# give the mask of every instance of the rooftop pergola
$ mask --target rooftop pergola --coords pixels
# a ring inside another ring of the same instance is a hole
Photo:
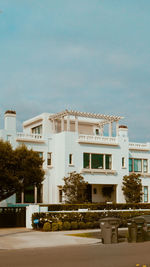
[[[55,114],[51,115],[49,118],[53,120],[54,119],[59,119],[66,116],[74,116],[87,118],[102,119],[108,120],[108,122],[111,121],[118,121],[124,117],[111,115],[107,115],[96,113],[84,112],[69,110],[68,111],[67,109],[63,111]]]
[[[124,118],[120,116],[108,115],[86,112],[82,112],[78,111],[68,110],[67,109],[63,111],[49,116],[49,119],[54,122],[53,123],[54,125],[56,119],[57,120],[61,120],[61,128],[63,132],[64,130],[64,120],[66,117],[67,121],[67,131],[70,131],[70,116],[75,117],[75,131],[78,131],[78,117],[93,119],[95,119],[98,121],[96,122],[95,122],[102,130],[105,124],[109,124],[109,135],[112,136],[112,123],[115,122],[116,124],[116,128],[118,128],[118,122],[121,118],[122,119]]]

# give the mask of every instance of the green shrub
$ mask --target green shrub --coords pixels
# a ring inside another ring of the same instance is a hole
[[[52,223],[52,231],[58,231],[58,223]]]
[[[63,224],[60,220],[58,223],[58,229],[60,232],[63,228]]]
[[[70,225],[69,229],[72,229],[70,223],[73,222],[78,222],[78,224],[81,222],[87,223],[91,222],[94,226],[89,226],[91,225],[87,224],[86,227],[91,228],[91,227],[95,228],[99,227],[99,220],[106,217],[115,217],[120,219],[120,226],[122,227],[126,227],[127,225],[127,221],[133,217],[143,215],[150,215],[150,210],[144,211],[139,211],[141,210],[135,211],[130,211],[130,210],[117,212],[112,210],[113,211],[93,212],[83,212],[59,213],[52,212],[44,213],[34,213],[32,216],[32,223],[33,227],[35,226],[33,221],[35,220],[33,219],[39,219],[40,221],[39,225],[42,230],[44,224],[47,222],[55,223],[59,223],[58,226],[58,230],[62,230],[62,223],[64,224],[66,221]],[[69,228],[67,227],[66,231]],[[65,231],[64,227],[63,228]]]
[[[93,227],[93,223],[91,222],[86,222],[86,228],[88,229],[92,229]]]
[[[114,203],[110,204],[104,203],[87,203],[83,204],[59,204],[41,205],[42,206],[48,206],[48,210],[51,211],[56,211],[67,210],[65,211],[72,210],[84,209],[93,210],[112,210],[112,209],[116,210],[129,209],[129,208],[134,209],[150,209],[150,203]]]
[[[63,223],[63,230],[70,230],[71,229],[71,225],[70,222],[67,221]]]
[[[86,224],[84,222],[80,222],[78,223],[79,229],[85,229],[86,228]]]
[[[100,228],[100,222],[99,221],[95,221],[94,223],[93,221],[93,228]]]
[[[49,222],[45,222],[43,226],[43,231],[51,231],[51,224]]]
[[[73,221],[69,224],[71,224],[71,229],[74,230],[78,229],[78,223],[75,221]]]

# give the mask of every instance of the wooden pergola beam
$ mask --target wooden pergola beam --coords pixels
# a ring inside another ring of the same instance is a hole
[[[82,112],[78,111],[68,110],[66,108],[66,110],[55,114],[50,116],[49,118],[50,120],[61,119],[62,117],[69,116],[69,115],[72,116],[88,118],[98,119],[102,119],[105,120],[104,123],[105,124],[109,122],[113,122],[117,121],[121,119],[123,119],[123,117],[119,116],[108,115],[92,113],[86,112]]]

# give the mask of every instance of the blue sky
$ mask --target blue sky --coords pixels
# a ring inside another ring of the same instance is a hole
[[[19,131],[23,121],[44,112],[58,112],[67,108],[76,110],[93,112],[114,115],[120,115],[125,117],[121,124],[127,124],[129,128],[129,136],[131,141],[135,141],[146,142],[150,141],[150,38],[149,30],[150,20],[150,0],[92,0],[0,0],[0,52],[0,106],[1,126],[4,112],[8,109],[15,109],[17,113],[17,123]]]

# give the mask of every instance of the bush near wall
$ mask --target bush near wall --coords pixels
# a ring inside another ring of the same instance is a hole
[[[122,211],[116,212],[112,211],[109,211],[105,212],[81,212],[61,213],[48,212],[46,213],[34,213],[32,216],[32,223],[35,219],[39,219],[39,229],[43,229],[43,227],[48,221],[51,225],[51,230],[55,225],[55,230],[68,230],[73,229],[73,222],[76,222],[75,229],[80,229],[99,228],[99,220],[106,217],[115,217],[120,219],[120,226],[122,227],[126,227],[127,225],[127,221],[133,217],[143,215],[150,215],[150,211]],[[33,223],[32,224],[33,228],[35,229],[37,228],[35,224]],[[61,227],[58,226],[61,225]]]
[[[96,210],[114,210],[131,209],[150,209],[150,203],[114,203],[110,204],[104,203],[89,203],[85,204],[59,204],[41,205],[42,206],[48,206],[48,211],[68,211],[81,209]]]

